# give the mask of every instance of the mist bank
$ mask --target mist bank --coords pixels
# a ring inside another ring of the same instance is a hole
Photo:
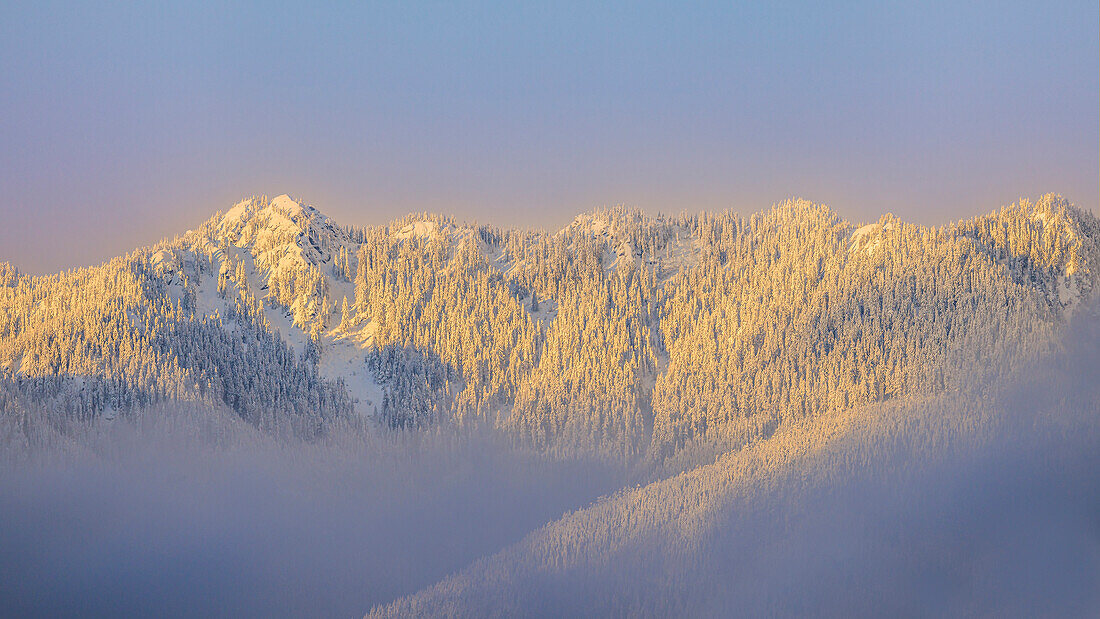
[[[598,459],[558,459],[516,447],[501,433],[436,429],[377,432],[349,422],[310,442],[263,433],[227,406],[170,403],[85,423],[24,409],[0,418],[4,462],[0,482],[0,610],[15,615],[356,615],[369,610],[379,615],[608,614],[699,616],[746,614],[873,616],[904,614],[1095,615],[1100,603],[1100,454],[1100,322],[1095,304],[1079,311],[1050,355],[992,384],[980,382],[933,397],[898,398],[783,423],[773,434],[683,474],[636,486],[639,472]]]
[[[884,616],[899,615],[1094,616],[1100,607],[1100,420],[1100,322],[1093,308],[1078,315],[1055,353],[993,385],[980,385],[936,398],[906,399],[868,406],[781,427],[771,438],[720,458],[716,463],[646,486],[632,488],[550,524],[514,545],[416,594],[373,610],[378,616],[437,615],[480,616],[497,614],[691,616],[764,615]]]
[[[15,615],[348,616],[419,589],[478,558],[519,540],[527,532],[624,484],[623,471],[590,461],[556,461],[513,449],[489,435],[347,434],[321,443],[278,442],[243,423],[229,410],[162,406],[136,419],[120,419],[63,439],[64,444],[9,463],[0,473],[0,610]]]

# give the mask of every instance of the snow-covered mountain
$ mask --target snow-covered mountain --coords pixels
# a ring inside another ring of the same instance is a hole
[[[720,616],[743,613],[750,616],[877,616],[894,613],[1033,615],[1089,616],[1100,602],[1095,586],[1097,551],[1091,515],[1096,513],[1100,396],[1100,305],[1094,304],[1074,319],[1057,351],[990,383],[975,382],[959,390],[930,396],[901,398],[784,421],[772,435],[689,471],[646,484],[632,485],[534,529],[523,539],[403,598],[375,607],[368,617],[524,615],[532,609],[551,616]]]
[[[978,374],[1000,375],[1045,352],[1069,317],[1100,290],[1100,225],[1094,216],[1053,195],[936,229],[907,224],[890,215],[868,225],[851,225],[824,206],[793,200],[747,218],[731,213],[655,217],[621,207],[584,214],[555,234],[462,224],[449,217],[412,214],[385,227],[343,227],[313,207],[284,195],[246,199],[189,232],[101,265],[44,277],[25,276],[6,264],[0,270],[0,359],[6,390],[77,419],[98,419],[166,400],[197,400],[226,405],[263,430],[317,436],[340,420],[357,420],[383,427],[487,425],[542,450],[562,454],[581,452],[690,467],[728,449],[770,436],[780,423],[909,395],[935,395],[955,389]]]
[[[0,262],[0,462],[0,530],[0,554],[20,568],[0,596],[17,609],[120,609],[253,610],[263,614],[371,613],[378,616],[597,615],[891,615],[898,614],[1095,615],[1097,468],[1100,395],[1100,221],[1054,195],[934,229],[886,215],[871,223],[851,224],[823,205],[791,200],[747,217],[729,213],[655,217],[621,207],[582,214],[558,233],[467,225],[446,216],[413,214],[381,227],[343,227],[310,206],[281,195],[244,200],[188,232],[97,266],[37,278]],[[139,575],[153,573],[149,596],[123,604]],[[85,606],[89,587],[102,592],[99,606]],[[178,601],[201,588],[210,599]]]

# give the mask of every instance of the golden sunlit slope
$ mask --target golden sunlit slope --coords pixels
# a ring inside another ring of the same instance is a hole
[[[1100,226],[1095,217],[1052,195],[957,224],[928,229],[888,216],[858,228],[823,205],[791,200],[745,218],[732,212],[657,218],[622,207],[585,214],[557,234],[461,224],[446,216],[411,215],[384,227],[342,227],[315,208],[285,196],[247,199],[182,235],[99,266],[48,277],[26,277],[6,266],[0,273],[0,363],[23,388],[91,419],[166,399],[196,399],[223,402],[260,428],[322,434],[334,418],[356,417],[390,428],[485,424],[527,445],[565,457],[587,452],[627,462],[643,458],[662,471],[687,470],[739,446],[768,437],[780,424],[900,397],[936,395],[1041,355],[1077,308],[1098,291]]]
[[[1081,520],[1100,495],[1094,476],[1100,442],[1100,384],[1094,380],[1100,357],[1100,306],[1094,306],[1077,319],[1055,353],[996,382],[935,397],[904,398],[783,423],[772,436],[724,455],[711,464],[648,485],[627,489],[552,522],[514,546],[486,558],[420,592],[371,611],[371,616],[497,616],[538,612],[558,616],[588,616],[619,613],[650,616],[694,616],[735,609],[753,615],[820,613],[830,615],[959,612],[998,608],[1010,614],[1056,608],[1072,614],[1099,602],[1095,588],[1074,580],[1060,583],[1055,573],[1071,579],[1097,567],[1095,533]],[[1066,561],[1065,570],[1047,574],[1049,553]],[[1068,588],[1063,599],[1050,598],[1050,592]]]

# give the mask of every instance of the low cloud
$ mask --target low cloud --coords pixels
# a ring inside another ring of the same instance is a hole
[[[131,428],[96,440],[96,453],[4,469],[0,479],[0,608],[17,615],[293,615],[336,616],[359,615],[372,606],[418,590],[475,559],[520,539],[526,532],[624,483],[619,471],[591,462],[559,463],[512,451],[489,437],[364,439],[353,448],[342,445],[273,445],[262,440],[233,442],[233,448],[214,448],[187,435],[172,444],[172,433],[154,432],[156,449],[134,447],[134,438],[142,436]]]

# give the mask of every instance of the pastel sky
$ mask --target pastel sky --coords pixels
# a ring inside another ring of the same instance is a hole
[[[827,203],[853,221],[872,220],[888,210],[918,223],[939,224],[1053,190],[1095,212],[1100,192],[1100,51],[1098,2],[891,2],[629,3],[309,3],[309,8],[283,3],[79,4],[7,1],[0,3],[0,258],[36,274],[96,262],[183,231],[247,195],[292,193],[347,224],[380,224],[411,211],[446,212],[466,220],[556,229],[584,210],[621,203],[658,213],[732,208],[748,214],[793,195]]]

